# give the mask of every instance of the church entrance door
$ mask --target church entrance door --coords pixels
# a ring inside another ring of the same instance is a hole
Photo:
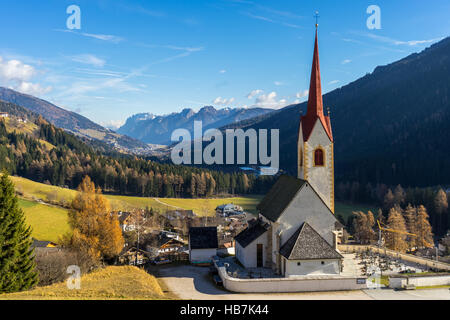
[[[263,244],[257,244],[257,266],[258,268],[262,268],[263,266]]]

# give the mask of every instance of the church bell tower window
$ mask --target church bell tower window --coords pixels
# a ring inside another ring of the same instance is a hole
[[[325,161],[324,160],[324,153],[323,149],[319,148],[314,151],[314,165],[317,166],[324,166]]]

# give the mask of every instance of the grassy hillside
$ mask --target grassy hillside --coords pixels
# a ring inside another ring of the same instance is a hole
[[[33,227],[32,236],[37,239],[44,241],[51,241],[57,243],[59,243],[60,236],[69,232],[70,228],[68,224],[68,219],[67,210],[61,208],[38,203],[22,199],[20,199],[19,202],[20,207],[24,210],[27,223]]]
[[[210,214],[211,215],[215,214],[214,210],[218,205],[232,203],[242,206],[246,211],[255,212],[256,205],[261,201],[261,196],[236,197],[230,198],[208,199],[167,199],[135,197],[127,196],[106,195],[113,209],[125,211],[137,208],[151,207],[162,212],[167,210],[171,210],[175,208],[179,208],[193,210],[200,215]],[[41,200],[47,202],[70,203],[76,195],[78,191],[39,183],[20,177],[10,177],[16,186],[16,190],[25,198],[31,200]]]
[[[0,300],[144,300],[169,299],[164,294],[156,278],[138,268],[129,266],[122,266],[118,267],[109,267],[81,277],[81,290],[68,290],[66,282],[44,287],[40,287],[33,290],[24,292],[0,295]]]
[[[377,214],[378,210],[378,208],[366,205],[358,204],[351,204],[339,202],[335,202],[335,213],[336,215],[340,214],[341,215],[347,220],[352,215],[354,211],[361,211],[367,213],[369,210],[373,212],[371,213]]]
[[[257,213],[256,207],[258,203],[262,200],[263,196],[247,196],[245,197],[239,197],[216,199],[159,199],[160,201],[173,206],[185,209],[193,210],[199,215],[210,215],[214,213],[217,206],[224,204],[232,203],[238,205],[242,207],[247,211],[253,213]]]
[[[16,188],[22,198],[19,203],[25,213],[27,222],[33,227],[33,237],[40,240],[51,241],[58,243],[60,236],[70,231],[68,224],[67,209],[55,206],[51,206],[38,202],[40,201],[52,203],[69,204],[77,194],[77,191],[73,190],[39,183],[20,177],[11,176]],[[192,210],[200,215],[215,215],[215,209],[218,205],[232,203],[242,206],[246,210],[255,214],[257,204],[261,201],[261,196],[238,197],[234,198],[208,199],[169,199],[147,198],[123,196],[106,195],[111,204],[112,209],[126,211],[138,208],[144,208],[149,207],[163,212],[177,208]]]

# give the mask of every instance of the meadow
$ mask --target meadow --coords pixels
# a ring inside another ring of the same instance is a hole
[[[143,270],[132,266],[111,266],[90,273],[81,277],[81,288],[78,290],[69,290],[66,281],[49,286],[43,287],[38,287],[33,290],[15,293],[5,294],[0,294],[0,300],[158,300],[171,298],[164,294],[159,284],[157,279]]]
[[[19,201],[19,205],[23,210],[25,214],[25,218],[27,223],[32,226],[32,237],[39,240],[59,243],[60,237],[65,234],[70,232],[70,228],[68,222],[68,215],[66,209],[21,199]]]
[[[76,195],[78,191],[35,182],[24,178],[12,176],[12,179],[21,198],[20,205],[25,212],[27,221],[33,228],[33,237],[41,240],[52,241],[57,243],[60,236],[68,232],[70,229],[67,222],[67,210],[62,207],[48,205],[45,203],[62,204],[67,207]],[[139,197],[110,195],[104,195],[109,200],[112,210],[119,211],[129,211],[135,209],[143,209],[147,207],[163,213],[168,210],[180,209],[193,210],[197,215],[204,216],[211,216],[215,215],[215,208],[220,205],[225,204],[232,203],[243,207],[245,211],[255,214],[257,213],[256,206],[262,200],[263,196],[251,195],[253,196],[204,199],[146,198]],[[336,214],[341,214],[346,221],[351,216],[353,211],[361,211],[366,212],[371,209],[375,214],[378,208],[362,205],[336,202]]]

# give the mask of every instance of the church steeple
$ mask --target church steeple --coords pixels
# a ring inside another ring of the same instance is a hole
[[[321,83],[321,77],[319,57],[318,38],[318,25],[316,21],[316,28],[314,50],[310,84],[309,96],[306,115],[301,116],[300,128],[298,140],[298,178],[308,181],[333,213],[334,211],[334,144],[331,126],[330,113],[325,116],[324,112]]]
[[[303,116],[301,119],[303,130],[303,137],[306,142],[310,135],[317,120],[319,119],[322,123],[330,139],[333,140],[331,126],[328,116],[325,116],[323,110],[323,104],[321,82],[320,64],[319,59],[318,36],[318,24],[316,24],[316,30],[314,51],[313,60],[310,83],[309,95],[307,111],[306,116]]]

